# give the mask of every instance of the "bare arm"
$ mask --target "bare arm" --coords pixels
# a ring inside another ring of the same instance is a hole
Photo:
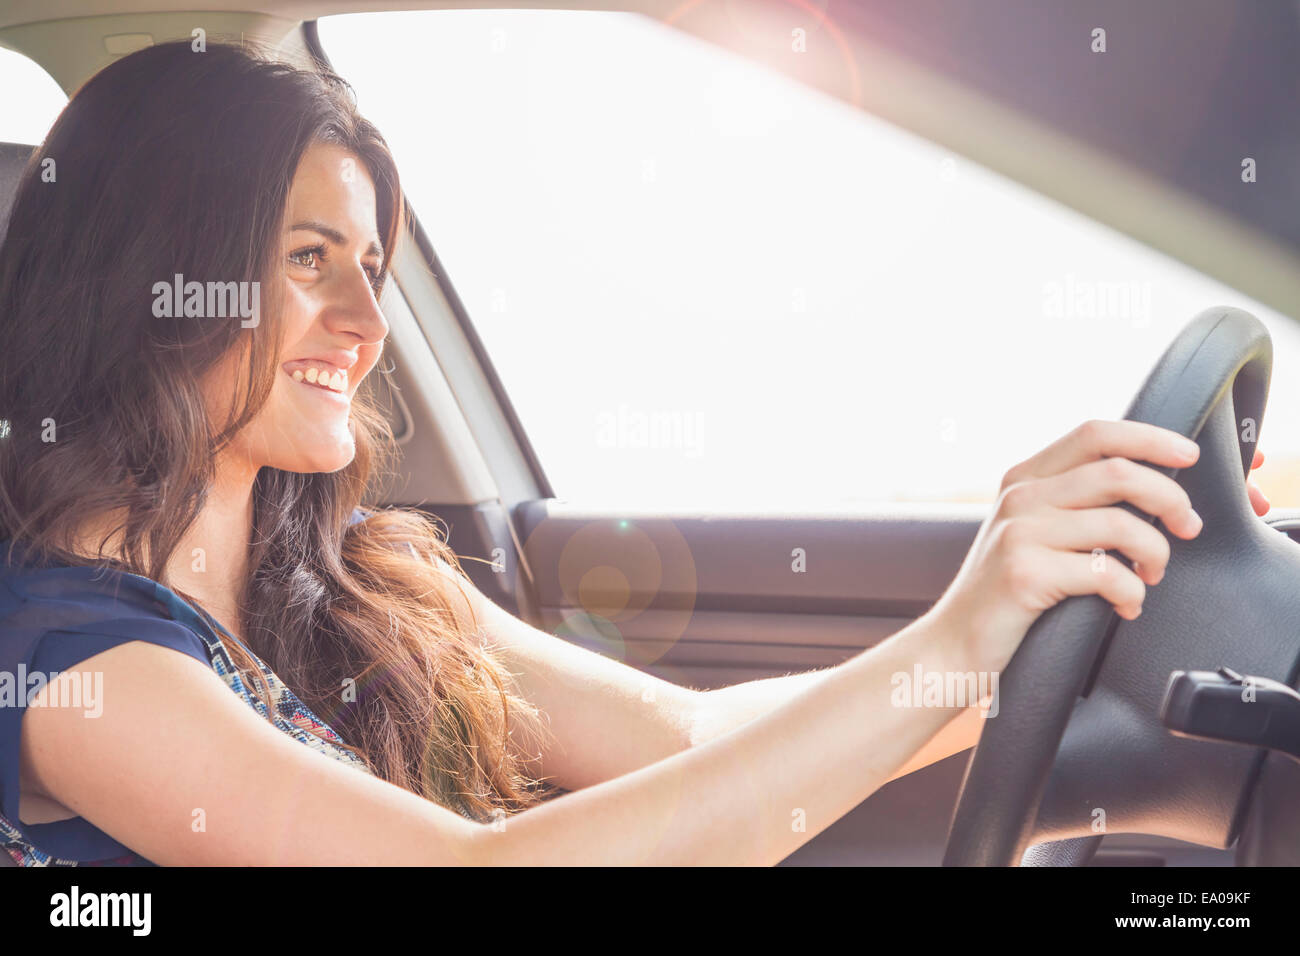
[[[818,670],[741,683],[701,693],[697,703],[690,745],[697,746],[775,708],[795,695],[825,679],[831,670]],[[910,759],[888,779],[892,781],[975,746],[982,730],[984,718],[979,707],[970,706],[959,711]]]
[[[538,742],[540,755],[528,768],[570,791],[610,780],[709,741],[771,711],[831,676],[834,668],[753,681],[708,691],[699,691],[667,682],[537,629],[499,607],[445,564],[441,569],[456,579],[484,627],[485,635],[514,676],[521,694],[541,710],[551,731],[549,740]],[[970,713],[955,714],[893,778],[914,771],[976,744],[981,724],[973,707]]]
[[[840,665],[765,713],[700,745],[626,775],[552,801],[510,820],[502,832],[482,831],[478,841],[487,861],[529,865],[554,858],[556,835],[573,827],[583,834],[569,845],[566,862],[581,864],[675,864],[770,865],[785,858],[881,786],[957,712],[954,708],[901,708],[892,705],[890,676],[918,664],[941,673],[970,670],[963,643],[936,619],[922,618],[886,641]]]
[[[197,660],[143,641],[121,645],[93,657],[68,673],[101,672],[105,691],[102,715],[92,720],[74,709],[38,706],[26,711],[22,731],[24,788],[56,800],[152,861],[166,865],[473,864],[776,863],[883,783],[952,714],[895,708],[889,704],[889,675],[920,660],[929,668],[964,667],[959,643],[932,622],[922,621],[848,663],[765,715],[702,745],[588,789],[566,795],[512,817],[503,828],[475,824],[432,802],[326,757],[284,735],[254,713]]]
[[[519,757],[527,758],[528,771],[568,790],[577,790],[609,780],[689,749],[703,692],[656,678],[623,663],[537,629],[489,600],[470,582],[445,565],[441,568],[460,586],[482,626],[482,636],[514,678],[518,693],[542,712],[548,738],[538,742],[517,733],[513,721],[511,740]]]

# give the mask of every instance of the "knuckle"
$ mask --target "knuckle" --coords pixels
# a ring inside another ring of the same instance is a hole
[[[1152,514],[1164,520],[1177,519],[1191,507],[1190,500],[1185,493],[1180,490],[1176,493],[1162,487],[1158,502],[1151,510]]]
[[[1122,457],[1111,457],[1103,460],[1103,473],[1107,482],[1114,486],[1127,486],[1133,477],[1133,463]]]
[[[1112,507],[1104,509],[1102,524],[1102,532],[1105,538],[1104,544],[1112,546],[1128,538],[1132,531],[1129,521],[1130,515],[1121,509]]]
[[[1094,446],[1102,440],[1107,423],[1100,419],[1089,419],[1080,424],[1075,430],[1075,438],[1085,445]]]
[[[1001,512],[1008,514],[1021,513],[1029,507],[1035,495],[1032,483],[1028,482],[1017,482],[1005,488],[1001,495]]]
[[[1168,549],[1168,542],[1162,534],[1154,529],[1150,522],[1121,508],[1111,508],[1115,533],[1119,540],[1140,551],[1146,556],[1155,557],[1167,557]]]
[[[1032,538],[1032,530],[1028,522],[1023,518],[1008,518],[1000,523],[997,533],[998,546],[1001,550],[1012,552],[1017,551],[1029,544]]]

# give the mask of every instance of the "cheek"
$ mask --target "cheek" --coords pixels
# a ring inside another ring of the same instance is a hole
[[[232,352],[207,371],[199,384],[211,428],[218,432],[230,423],[236,411],[237,391],[246,376],[246,369],[242,355]]]
[[[353,368],[351,378],[352,390],[354,394],[360,387],[363,382],[379,374],[376,370],[382,362],[383,345],[370,345],[358,347],[358,364]]]
[[[286,276],[284,284],[283,311],[282,327],[285,342],[296,342],[306,335],[312,323],[312,319],[316,312],[316,305],[310,292]]]

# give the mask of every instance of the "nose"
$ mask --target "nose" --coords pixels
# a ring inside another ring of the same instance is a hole
[[[370,277],[359,262],[340,277],[335,290],[336,296],[325,312],[323,322],[330,333],[353,338],[355,344],[375,344],[383,341],[388,334],[389,326],[372,288]]]

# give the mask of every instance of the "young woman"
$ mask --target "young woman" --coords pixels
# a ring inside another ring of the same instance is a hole
[[[366,394],[389,327],[376,301],[405,225],[396,169],[377,131],[358,115],[341,81],[266,61],[232,46],[159,45],[114,62],[78,90],[25,172],[0,255],[0,415],[8,422],[0,457],[0,605],[0,735],[0,841],[19,864],[137,863],[188,864],[777,863],[889,780],[976,743],[978,709],[892,707],[891,674],[913,670],[996,672],[1006,665],[1034,618],[1066,596],[1099,593],[1130,620],[1164,572],[1170,546],[1162,531],[1113,506],[1127,500],[1185,539],[1201,525],[1179,485],[1133,460],[1186,468],[1198,448],[1174,433],[1132,422],[1089,422],[1007,473],[999,500],[952,586],[926,615],[879,645],[831,669],[701,692],[669,684],[535,630],[477,593],[430,520],[410,511],[360,509],[371,468],[388,437]],[[1138,563],[1093,570],[1092,548],[1116,549]]]

